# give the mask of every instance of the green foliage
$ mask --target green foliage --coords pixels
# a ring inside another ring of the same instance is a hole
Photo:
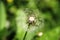
[[[60,40],[60,8],[59,4],[60,2],[59,0],[1,0],[0,3],[0,40]],[[30,19],[28,18],[33,17]],[[8,21],[8,25],[7,22],[6,21]]]

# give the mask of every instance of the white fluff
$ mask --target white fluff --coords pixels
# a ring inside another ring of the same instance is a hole
[[[36,19],[34,17],[30,17],[29,19],[30,21],[34,21]]]

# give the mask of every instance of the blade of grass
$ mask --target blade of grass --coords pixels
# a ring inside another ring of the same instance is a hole
[[[5,25],[6,27],[6,11],[4,3],[1,1],[0,2],[0,40],[4,39],[5,37],[3,36],[6,36],[7,31]]]
[[[6,18],[6,12],[5,7],[3,2],[0,2],[0,31],[4,29],[5,28]]]

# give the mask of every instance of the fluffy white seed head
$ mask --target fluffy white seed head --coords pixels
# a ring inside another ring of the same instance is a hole
[[[33,17],[29,17],[29,21],[31,21],[31,22],[35,20],[35,18]]]

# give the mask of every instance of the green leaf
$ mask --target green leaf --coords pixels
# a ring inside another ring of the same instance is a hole
[[[1,0],[0,3],[0,40],[2,40],[5,35],[6,35],[7,31],[5,26],[6,24],[6,10],[3,2]]]
[[[4,29],[5,28],[6,18],[6,12],[5,7],[3,2],[0,2],[0,31]]]

